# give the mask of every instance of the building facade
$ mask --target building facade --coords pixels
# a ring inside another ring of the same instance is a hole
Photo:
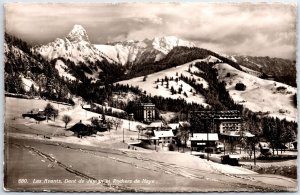
[[[239,132],[241,129],[241,123],[239,121],[233,120],[227,120],[223,121],[220,121],[219,126],[219,133],[222,134],[230,134],[232,132]]]
[[[151,122],[155,120],[155,105],[151,103],[140,103],[138,106],[136,113],[136,119],[144,122]]]
[[[235,110],[230,110],[226,111],[204,111],[192,112],[190,121],[194,131],[191,132],[198,133],[212,133],[229,134],[232,132],[239,132],[241,129],[241,119],[240,112]]]
[[[205,149],[210,147],[212,151],[210,152],[215,152],[217,147],[217,141],[219,141],[218,134],[216,133],[193,133],[190,137],[191,146],[191,150],[194,151],[204,151]]]

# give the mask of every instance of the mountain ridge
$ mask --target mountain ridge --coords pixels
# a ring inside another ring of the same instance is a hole
[[[197,49],[194,43],[180,39],[174,36],[155,37],[151,39],[122,41],[106,44],[92,44],[89,40],[87,32],[83,26],[75,24],[67,36],[63,38],[58,38],[47,44],[33,47],[34,52],[41,54],[45,59],[50,60],[58,58],[62,58],[73,61],[75,64],[82,63],[89,65],[98,61],[106,60],[110,63],[117,64],[125,66],[128,72],[144,68],[140,66],[147,66],[158,65],[162,63],[157,63],[165,60],[172,51],[178,47],[184,47]],[[215,53],[216,56],[223,61],[227,61],[231,65],[240,70],[239,65],[261,72],[263,77],[266,78],[270,76],[278,81],[286,83],[292,86],[296,86],[296,71],[295,64],[290,61],[278,58],[245,56],[243,55],[228,55]],[[179,60],[183,53],[177,53]],[[187,64],[187,61],[182,62]]]
[[[111,43],[106,45],[104,44],[95,44],[95,47],[99,50],[108,55],[114,55],[113,59],[123,65],[130,64],[136,65],[146,60],[153,63],[160,60],[168,54],[174,47],[181,46],[194,47],[195,45],[191,42],[180,39],[174,36],[165,36],[161,37],[155,37],[151,39],[137,40],[133,40]]]
[[[86,63],[98,61],[105,59],[112,63],[116,63],[114,61],[100,51],[96,49],[92,43],[89,40],[86,30],[82,26],[78,25],[74,25],[73,29],[69,33],[66,37],[62,38],[57,38],[52,42],[50,42],[44,45],[37,45],[32,48],[33,52],[38,53],[48,60],[52,60],[60,57],[73,61],[76,65],[80,62]]]

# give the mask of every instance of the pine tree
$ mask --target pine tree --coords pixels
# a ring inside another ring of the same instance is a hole
[[[172,85],[170,90],[172,95],[176,94],[175,93],[175,90],[174,89]]]

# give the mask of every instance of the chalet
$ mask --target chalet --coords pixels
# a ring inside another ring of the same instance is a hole
[[[170,124],[166,125],[174,131],[177,131],[179,129],[180,125],[179,123],[168,123]]]
[[[82,108],[86,110],[91,110],[91,105],[89,104],[85,104],[87,105],[83,105]]]
[[[27,117],[34,118],[36,120],[41,121],[46,119],[45,113],[43,109],[41,109],[35,108],[37,109],[32,109],[32,110],[24,114],[22,114],[23,119],[24,118]]]
[[[157,121],[150,123],[147,128],[150,129],[154,130],[155,129],[163,129],[161,128],[166,127],[162,121]]]
[[[149,122],[153,122],[154,121],[156,116],[155,115],[155,105],[151,103],[140,103],[138,106],[138,107],[135,114],[137,120],[149,123]]]
[[[157,138],[156,136],[155,138],[155,133],[153,132],[157,131],[158,132],[164,130],[169,130],[173,131],[172,130],[167,128],[162,121],[155,121],[157,122],[153,122],[146,127],[142,128],[140,134],[140,139],[143,140],[156,140]]]
[[[174,135],[172,130],[164,131],[158,131],[154,130],[154,137],[153,137],[150,139],[155,140],[158,142],[154,144],[161,145],[169,144],[173,143],[173,141]]]
[[[193,133],[191,137],[190,138],[191,146],[191,150],[194,151],[203,151],[207,148],[211,148],[212,152],[216,151],[217,146],[217,142],[219,139],[218,134],[216,133]]]
[[[68,129],[73,132],[74,132],[74,136],[75,134],[76,136],[81,138],[83,136],[89,136],[93,134],[97,133],[91,125],[86,124],[82,123],[81,119],[80,122],[77,123]]]
[[[269,144],[265,142],[259,142],[260,153],[261,152],[263,154],[267,154],[270,150]]]

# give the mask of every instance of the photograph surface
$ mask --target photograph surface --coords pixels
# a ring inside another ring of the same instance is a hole
[[[119,3],[113,4],[95,3],[6,3],[4,7],[4,115],[4,191],[98,192],[297,192],[297,95],[296,72],[296,38],[297,8],[296,4],[270,3]]]

